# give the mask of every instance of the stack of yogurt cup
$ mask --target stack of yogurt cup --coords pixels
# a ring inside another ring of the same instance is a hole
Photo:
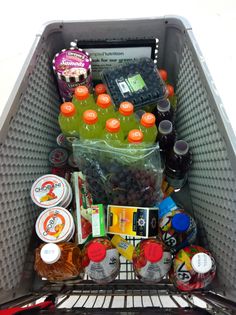
[[[55,243],[65,241],[69,241],[72,237],[74,233],[75,229],[73,218],[69,211],[65,209],[71,204],[72,198],[72,190],[70,184],[63,178],[56,175],[51,174],[47,174],[38,178],[33,184],[31,190],[31,197],[33,202],[41,208],[47,209],[41,213],[36,222],[36,232],[40,239],[46,242],[51,242]]]

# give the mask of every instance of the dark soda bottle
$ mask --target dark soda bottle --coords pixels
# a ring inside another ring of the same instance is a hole
[[[191,154],[189,150],[189,146],[187,142],[183,140],[180,140],[176,141],[173,148],[166,156],[165,170],[164,172],[165,176],[165,180],[167,181],[169,185],[173,187],[175,191],[177,191],[183,187],[187,179],[187,174],[189,170],[192,161],[191,156]]]
[[[173,110],[172,112],[170,101],[168,99],[164,99],[164,100],[158,102],[155,113],[156,117],[156,125],[159,126],[160,122],[164,120],[168,120],[172,121],[173,115]]]
[[[171,121],[167,120],[162,120],[164,121],[161,121],[158,127],[158,135],[157,139],[159,142],[160,149],[165,152],[168,151],[169,151],[173,148],[176,138],[176,133],[173,127],[173,125]]]

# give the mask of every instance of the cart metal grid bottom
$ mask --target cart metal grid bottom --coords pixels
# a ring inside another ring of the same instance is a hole
[[[178,292],[165,280],[157,285],[150,286],[145,285],[136,280],[130,281],[127,286],[127,281],[117,280],[110,284],[105,286],[100,286],[90,281],[80,283],[82,284],[62,286],[56,284],[46,285],[39,294],[33,294],[14,301],[4,307],[10,307],[11,305],[18,306],[27,306],[42,302],[49,295],[56,296],[56,314],[76,314],[78,311],[82,314],[117,314],[121,315],[144,314],[224,314],[236,314],[236,304],[222,297],[211,292],[199,292],[188,293]],[[40,314],[52,314],[48,311],[41,311]]]

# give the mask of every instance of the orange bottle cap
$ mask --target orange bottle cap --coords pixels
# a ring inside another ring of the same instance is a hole
[[[131,143],[141,143],[143,140],[143,135],[142,131],[141,131],[137,129],[134,129],[130,131],[128,135],[128,142]]]
[[[100,83],[101,84],[97,84],[95,87],[95,93],[96,95],[105,94],[106,92],[106,86],[104,84]]]
[[[163,248],[161,244],[153,243],[149,243],[144,246],[144,254],[146,259],[152,263],[155,263],[161,260],[163,256]]]
[[[120,129],[120,122],[119,120],[114,118],[111,118],[107,120],[106,123],[106,130],[113,133],[118,132]]]
[[[88,252],[88,257],[91,261],[96,262],[101,262],[106,256],[106,248],[103,244],[93,242],[95,243],[91,243],[88,247],[87,254]]]
[[[95,124],[98,120],[98,116],[96,112],[97,111],[91,110],[86,110],[83,114],[83,121],[87,124]]]
[[[151,127],[155,125],[156,118],[155,117],[152,113],[146,113],[142,115],[140,123],[142,123],[140,124],[146,127]]]
[[[111,99],[109,95],[107,94],[102,94],[98,95],[97,101],[97,105],[102,108],[104,108],[104,109],[109,107],[111,104]]]
[[[85,86],[79,86],[75,88],[75,90],[74,94],[76,99],[79,100],[84,100],[88,98],[89,94],[88,88]]]
[[[131,115],[134,111],[134,107],[132,103],[125,101],[124,103],[123,101],[120,105],[119,109],[119,113],[122,115],[127,116]]]
[[[76,109],[73,103],[69,102],[64,102],[60,107],[60,111],[63,116],[69,117],[73,116],[76,112]]]

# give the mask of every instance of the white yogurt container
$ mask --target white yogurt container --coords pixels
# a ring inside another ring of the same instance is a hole
[[[31,190],[31,197],[33,202],[37,205],[42,208],[49,208],[57,206],[67,208],[72,200],[72,192],[71,188],[69,184],[65,179],[53,174],[47,174],[37,179],[33,184]]]
[[[69,211],[61,207],[53,207],[55,208],[50,208],[43,211],[39,216],[36,222],[35,227],[36,232],[38,236],[42,241],[47,243],[51,242],[52,243],[67,242],[72,238],[75,231],[75,226],[73,218]]]

